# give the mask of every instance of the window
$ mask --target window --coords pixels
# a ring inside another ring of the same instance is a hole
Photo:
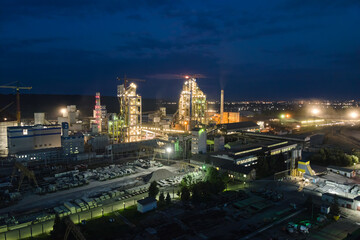
[[[28,135],[28,129],[23,129],[23,135]]]

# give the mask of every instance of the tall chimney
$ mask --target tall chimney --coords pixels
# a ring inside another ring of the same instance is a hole
[[[223,123],[223,119],[224,105],[224,90],[221,90],[221,94],[220,109],[220,121],[221,125]]]

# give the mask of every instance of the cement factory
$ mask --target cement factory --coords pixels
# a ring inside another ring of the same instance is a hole
[[[360,210],[360,187],[341,184],[323,176],[324,172],[312,170],[309,159],[303,159],[303,152],[311,152],[323,144],[324,136],[313,132],[302,134],[283,133],[283,128],[299,131],[298,122],[290,118],[290,114],[281,114],[278,119],[262,119],[244,115],[240,116],[240,108],[233,111],[232,104],[226,103],[224,90],[220,90],[220,98],[215,108],[201,89],[201,83],[193,76],[184,76],[176,111],[170,114],[164,105],[152,112],[143,112],[143,100],[138,91],[142,86],[125,77],[123,83],[117,86],[118,112],[111,114],[102,102],[101,93],[96,92],[92,109],[92,116],[83,116],[76,105],[70,105],[59,109],[57,119],[46,119],[46,112],[36,112],[33,119],[22,119],[20,108],[20,89],[32,89],[13,86],[17,91],[17,121],[5,120],[0,123],[1,180],[0,185],[1,206],[0,211],[0,239],[8,240],[25,238],[49,233],[53,228],[55,216],[69,216],[72,221],[67,223],[69,231],[79,234],[73,224],[86,224],[86,221],[99,218],[137,204],[138,211],[143,213],[156,208],[156,201],[146,198],[151,182],[156,181],[161,190],[168,193],[172,199],[179,199],[178,188],[183,178],[190,175],[194,181],[204,178],[207,168],[213,168],[225,174],[240,189],[244,189],[246,185],[257,184],[256,179],[271,174],[275,182],[296,179],[296,192],[300,193],[312,184],[320,187],[317,191],[327,201],[332,201],[335,192],[341,196],[341,202],[349,205],[352,210]],[[342,120],[331,121],[313,117],[304,120],[300,128],[319,127],[341,124]],[[356,176],[356,170],[329,167],[328,171],[335,175],[340,174],[350,179]],[[271,201],[279,201],[279,195],[276,191],[263,206],[272,206]],[[281,126],[277,130],[270,125]],[[239,218],[233,214],[230,218]],[[354,125],[354,119],[349,122]]]

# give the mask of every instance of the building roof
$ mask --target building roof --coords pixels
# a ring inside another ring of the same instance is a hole
[[[157,202],[155,198],[153,197],[148,197],[144,199],[142,199],[137,201],[139,204],[144,205],[150,204],[154,202]]]
[[[259,125],[252,121],[245,121],[243,122],[231,123],[225,124],[221,124],[220,126],[221,128],[225,128],[227,130],[244,130],[250,128],[259,128]]]
[[[253,167],[247,167],[240,165],[238,165],[233,161],[228,160],[220,158],[212,157],[211,158],[211,162],[213,166],[218,167],[221,169],[244,174],[248,174],[255,168]]]
[[[331,169],[345,172],[351,173],[355,170],[352,169],[341,167],[331,165],[327,167],[327,169]]]

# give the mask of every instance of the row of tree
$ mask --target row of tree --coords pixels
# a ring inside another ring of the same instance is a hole
[[[205,179],[201,181],[197,181],[191,177],[191,174],[184,177],[180,185],[180,189],[178,193],[180,195],[182,202],[187,202],[191,200],[194,202],[199,202],[206,201],[214,194],[221,192],[226,188],[229,181],[229,177],[226,173],[222,173],[212,167],[211,167],[206,170],[206,174]]]
[[[352,154],[348,154],[343,151],[339,149],[322,148],[319,152],[311,156],[310,159],[312,162],[321,165],[325,165],[346,166],[352,166],[355,162],[355,164],[359,163],[359,157],[356,155],[359,153]]]
[[[256,174],[258,178],[262,178],[271,176],[275,173],[280,172],[286,170],[287,167],[285,161],[286,160],[285,156],[283,153],[276,155],[267,155],[263,154],[258,157],[258,159],[256,167]]]
[[[159,193],[159,190],[158,185],[156,181],[154,181],[150,184],[149,189],[149,191],[148,196],[151,197],[156,198]],[[161,192],[159,196],[159,204],[160,206],[169,205],[171,202],[171,198],[169,192],[167,194],[166,199],[164,193],[165,192]]]

